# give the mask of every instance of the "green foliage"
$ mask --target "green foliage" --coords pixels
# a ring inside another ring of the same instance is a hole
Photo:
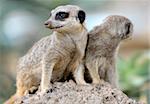
[[[141,53],[138,53],[134,55],[127,60],[125,60],[121,58],[118,59],[117,66],[120,78],[119,79],[121,80],[119,80],[121,88],[128,96],[137,97],[138,97],[143,93],[145,92],[141,90],[143,89],[141,88],[143,88],[146,82],[147,84],[149,80],[150,82],[149,73],[149,69],[150,57],[149,59],[148,54],[144,53],[145,54]]]

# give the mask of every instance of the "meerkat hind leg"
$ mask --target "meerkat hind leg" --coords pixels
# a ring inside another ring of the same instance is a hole
[[[110,67],[107,71],[106,74],[106,79],[105,80],[110,83],[113,87],[118,88],[119,88],[118,85],[118,80],[115,67],[111,66]]]
[[[92,79],[92,83],[95,84],[99,84],[100,82],[100,77],[98,73],[98,67],[97,69],[96,65],[87,65],[87,67],[89,71],[90,75]]]
[[[30,88],[28,93],[31,94],[35,94],[35,93],[38,89],[39,86],[34,86]]]
[[[27,94],[28,94],[29,91],[33,86],[38,87],[40,83],[40,80],[36,77],[37,76],[33,74],[35,73],[30,73],[26,70],[22,70],[18,73],[17,78],[17,95],[19,96],[23,96]]]

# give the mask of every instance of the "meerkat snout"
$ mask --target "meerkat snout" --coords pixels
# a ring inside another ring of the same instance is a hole
[[[84,23],[86,15],[84,11],[79,7],[74,5],[67,5],[63,6],[60,6],[56,8],[51,11],[49,19],[43,24],[48,28],[52,29],[53,31],[62,32],[69,32],[74,31],[78,30],[76,31],[80,30],[81,27],[84,27]]]
[[[45,21],[44,25],[48,28],[51,26],[51,21]]]

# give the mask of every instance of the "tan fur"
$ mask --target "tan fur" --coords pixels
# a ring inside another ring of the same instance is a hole
[[[85,83],[83,79],[80,79],[81,73],[78,76],[78,71],[77,71],[81,63],[83,58],[87,40],[87,31],[84,24],[85,23],[81,24],[77,18],[77,14],[79,10],[81,10],[79,7],[70,5],[65,5],[67,6],[60,6],[55,9],[51,12],[52,16],[49,18],[47,22],[51,22],[46,26],[49,28],[53,28],[52,30],[54,31],[51,35],[43,38],[34,45],[29,51],[26,55],[21,58],[20,59],[17,66],[17,79],[16,77],[17,83],[17,89],[16,93],[17,97],[18,97],[22,96],[35,89],[41,84],[41,90],[43,93],[47,91],[51,85],[49,81],[53,82],[58,81],[63,77],[65,76],[64,73],[65,71],[69,71],[73,73],[74,76],[77,83],[80,84]],[[70,12],[69,18],[63,21],[59,21],[55,20],[55,14],[59,11],[63,11]],[[64,26],[56,29],[57,26]],[[68,66],[69,68],[66,67]],[[65,70],[68,69],[70,70]]]
[[[93,30],[89,32],[89,39],[87,47],[85,61],[85,65],[87,68],[88,69],[93,81],[93,83],[100,83],[101,79],[107,81],[113,85],[111,86],[117,87],[117,81],[116,66],[115,68],[116,62],[114,61],[116,61],[115,57],[117,54],[117,50],[120,42],[128,38],[132,35],[133,30],[133,26],[130,20],[122,16],[113,15],[108,17],[107,17],[101,25],[94,27],[94,29]]]

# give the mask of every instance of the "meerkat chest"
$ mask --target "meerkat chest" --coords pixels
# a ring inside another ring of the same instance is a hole
[[[85,34],[83,35],[79,38],[80,39],[75,40],[76,46],[76,54],[80,54],[78,56],[82,58],[84,56],[85,52],[85,50],[87,42],[87,35]]]
[[[53,48],[61,53],[65,55],[68,55],[72,53],[75,49],[75,45],[73,41],[70,37],[57,35],[55,35],[52,37],[52,41],[50,49],[51,48]]]

